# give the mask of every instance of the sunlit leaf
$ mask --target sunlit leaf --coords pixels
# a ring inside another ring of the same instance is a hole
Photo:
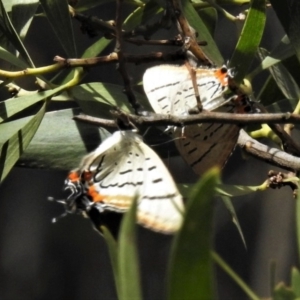
[[[41,108],[35,116],[28,118],[20,127],[20,123],[14,121],[6,123],[0,125],[0,181],[2,182],[27,147],[37,130],[43,117],[45,112],[46,104],[44,103]],[[5,139],[4,137],[7,136],[8,132],[11,133],[9,137]]]
[[[33,92],[28,92],[28,95],[23,96],[9,99],[0,103],[0,123],[4,121],[8,118],[21,111],[36,103],[49,97],[55,94],[63,89],[63,87],[58,87],[58,88],[51,90],[40,92],[39,93]]]
[[[277,47],[276,47],[263,59],[261,63],[260,70],[264,70],[288,58],[296,54],[295,53],[295,52],[289,41],[288,37],[284,36],[280,42]]]
[[[196,184],[195,188],[191,193],[186,207],[186,211],[183,224],[181,230],[176,234],[172,248],[169,269],[168,300],[197,299],[214,299],[213,287],[212,283],[213,279],[212,265],[210,251],[212,246],[211,242],[213,211],[214,202],[213,197],[215,193],[215,186],[218,180],[219,173],[219,169],[212,169],[205,174],[200,181]]]
[[[34,15],[39,4],[39,0],[13,0],[12,13],[12,23],[13,23],[16,30],[22,40],[24,39],[28,31],[30,25],[32,21]]]
[[[114,107],[117,107],[126,112],[132,112],[126,96],[123,91],[122,87],[117,85],[105,83],[100,83],[97,82],[93,83],[84,84],[74,87],[71,91],[71,95],[75,98],[85,113],[101,117],[111,118],[110,112],[108,111]],[[145,97],[136,93],[139,101],[141,103],[147,108],[151,110],[149,106],[148,101]]]
[[[109,134],[105,129],[84,123],[80,122],[76,122],[72,120],[73,116],[79,114],[79,110],[66,109],[59,111],[46,113],[46,114],[36,134],[21,159],[20,165],[28,167],[39,168],[43,168],[63,170],[70,170],[78,166],[83,156],[95,149]]]
[[[34,65],[26,49],[11,22],[9,18],[1,0],[0,1],[0,33],[2,34],[2,38],[0,39],[1,43],[1,46],[5,48],[10,44],[14,46],[15,48],[29,65],[34,68]]]
[[[11,64],[20,68],[23,69],[27,68],[28,65],[23,61],[10,52],[5,49],[1,47],[0,48],[0,59],[1,59],[10,63]]]
[[[112,41],[113,40],[109,40],[103,37],[98,40],[98,41],[94,43],[84,51],[83,55],[80,57],[84,58],[95,57],[99,55]]]
[[[230,67],[234,67],[236,71],[235,81],[239,83],[243,80],[255,56],[263,34],[266,19],[265,8],[265,0],[251,0],[251,6],[248,12],[242,31],[235,49],[230,62]]]
[[[74,35],[68,7],[68,4],[66,0],[39,0],[49,21],[51,25],[53,30],[69,58],[77,57],[77,53],[75,43]]]

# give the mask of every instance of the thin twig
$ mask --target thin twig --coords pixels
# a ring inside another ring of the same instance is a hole
[[[186,42],[186,49],[190,50],[203,65],[212,66],[213,64],[200,48],[196,40],[195,35],[192,29],[184,15],[180,4],[178,0],[168,0],[168,2],[173,9],[174,13],[175,16],[180,26],[181,30],[182,30],[183,38]]]
[[[126,66],[126,62],[124,58],[123,48],[122,25],[122,6],[123,0],[117,0],[116,15],[116,45],[115,50],[117,53],[119,62],[118,66],[118,70],[120,73],[123,79],[124,85],[124,91],[127,96],[129,102],[137,115],[140,111],[144,110],[141,104],[139,104],[137,100],[131,87],[131,82]]]

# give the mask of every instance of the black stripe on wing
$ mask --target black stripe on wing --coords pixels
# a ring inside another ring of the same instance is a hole
[[[170,87],[175,86],[181,83],[181,81],[177,81],[177,82],[172,83],[160,86],[153,89],[147,92],[148,94],[156,91],[160,89],[162,89]]]

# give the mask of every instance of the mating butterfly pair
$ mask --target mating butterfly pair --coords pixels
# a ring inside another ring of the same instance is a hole
[[[86,213],[90,216],[96,213],[103,219],[108,212],[122,213],[129,209],[133,199],[137,196],[138,208],[137,219],[140,224],[153,230],[165,233],[171,233],[179,229],[182,221],[182,215],[184,208],[182,198],[170,174],[156,153],[142,141],[141,137],[132,131],[118,131],[107,139],[93,152],[85,156],[79,168],[71,172],[65,182],[65,189],[72,191],[68,198],[62,202],[65,206],[67,213]],[[234,148],[240,128],[236,125],[214,124],[197,124],[184,127],[184,139],[182,139],[182,128],[173,128],[173,133],[176,145],[180,153],[197,174],[201,174],[210,167],[214,165],[223,166]],[[188,114],[189,110],[197,106],[195,92],[190,73],[186,67],[168,66],[164,65],[148,69],[144,76],[144,89],[153,108],[156,113],[183,115]],[[212,69],[196,69],[196,80],[202,104],[204,109],[236,113],[241,111],[241,107],[248,107],[247,97],[235,95],[228,86],[228,80],[232,77],[226,67]],[[100,220],[96,225],[99,229]],[[95,218],[91,217],[94,222]]]

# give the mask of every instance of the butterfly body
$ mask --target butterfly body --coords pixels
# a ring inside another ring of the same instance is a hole
[[[214,123],[205,123],[185,126],[183,134],[181,128],[173,128],[173,135],[175,138],[175,144],[179,152],[189,165],[192,167],[196,174],[203,174],[206,170],[215,165],[223,167],[234,148],[239,134],[240,127],[237,125]],[[180,115],[187,115],[189,111],[197,106],[197,102],[191,74],[185,65],[179,66],[160,65],[149,69],[145,72],[143,80],[144,88],[151,105],[156,113]],[[210,111],[240,113],[249,108],[249,99],[244,95],[237,95],[228,87],[228,82],[232,77],[232,73],[225,67],[220,68],[199,68],[195,70],[196,81],[203,109]]]
[[[165,233],[171,233],[179,229],[182,219],[183,205],[182,198],[170,174],[155,152],[143,142],[141,137],[137,134],[131,131],[118,131],[108,138],[93,152],[84,157],[79,167],[75,170],[71,171],[65,183],[65,188],[71,191],[70,197],[66,200],[66,208],[67,212],[87,212],[91,209],[97,209],[98,213],[109,212],[123,213],[128,210],[131,205],[134,198],[137,197],[138,207],[137,219],[140,224],[153,230]]]

